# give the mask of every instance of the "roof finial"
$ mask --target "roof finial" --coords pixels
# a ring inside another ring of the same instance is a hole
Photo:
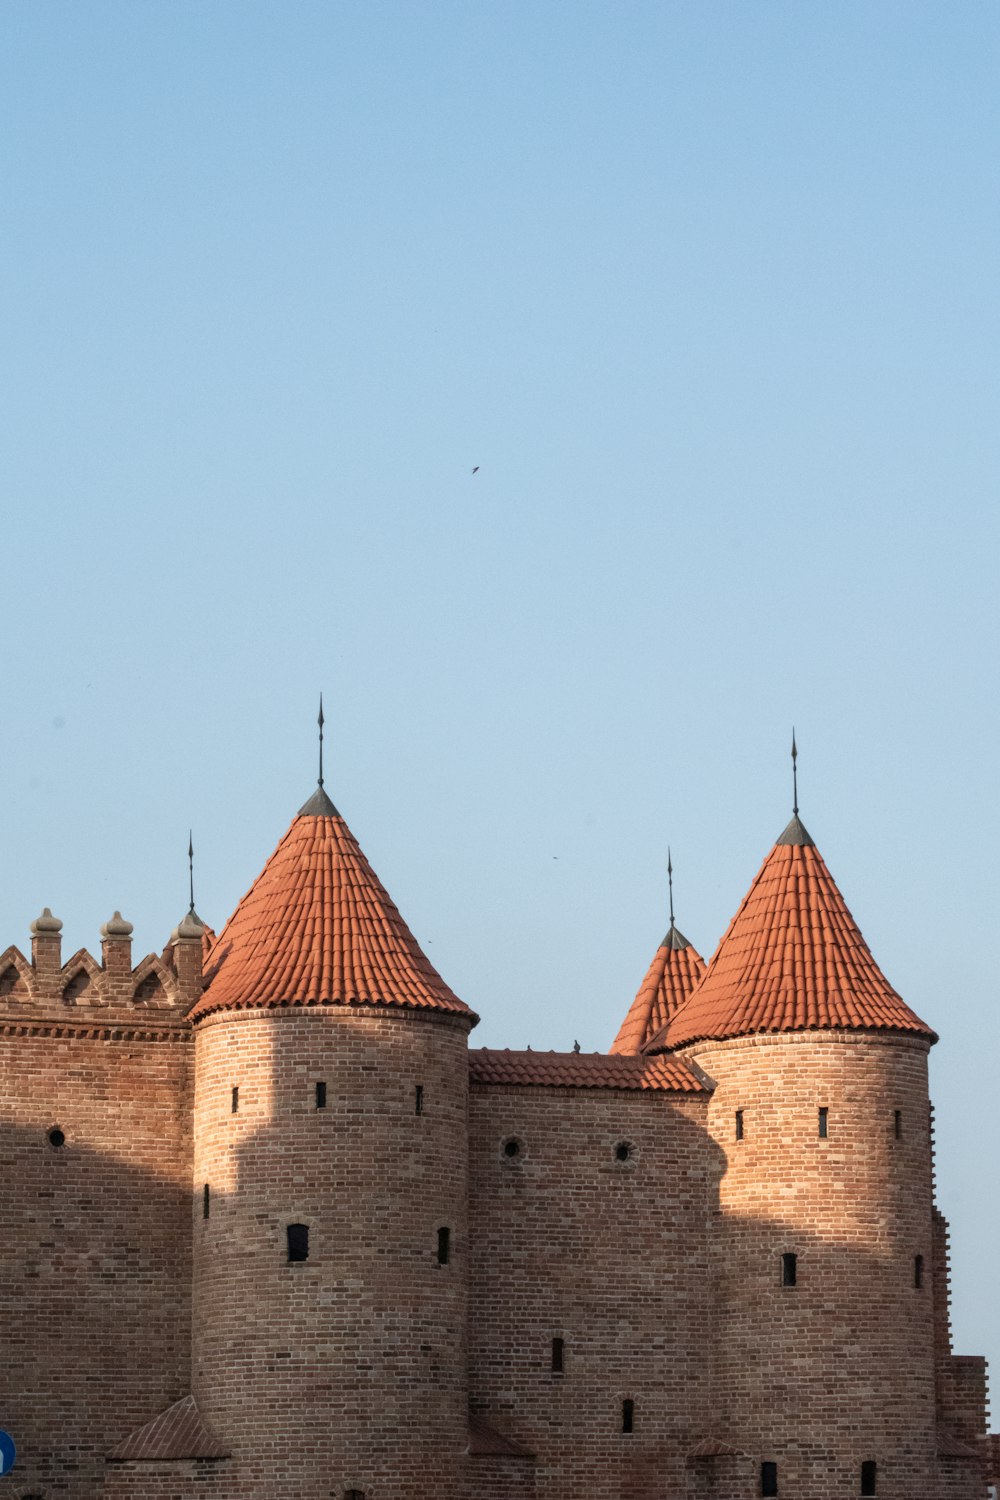
[[[192,830],[189,829],[189,846],[188,850],[189,868],[189,914],[194,915],[195,911],[193,874],[193,837]]]
[[[675,924],[674,920],[673,889],[672,876],[673,874],[671,852],[669,844],[668,847],[668,876],[670,925],[672,929]]]
[[[319,765],[318,786],[322,789],[324,784],[323,769],[323,734],[324,718],[322,694],[321,692],[319,702],[318,724],[319,728]]]
[[[798,817],[799,811],[797,793],[797,750],[794,725],[793,727],[791,755],[792,759],[793,775],[793,816]]]

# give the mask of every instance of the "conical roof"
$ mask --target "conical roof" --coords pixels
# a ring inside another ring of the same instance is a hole
[[[705,973],[705,963],[701,956],[672,922],[669,930],[655,954],[644,979],[610,1049],[611,1053],[638,1053],[663,1027],[690,995]]]
[[[704,980],[646,1048],[648,1052],[674,1048],[702,1039],[720,1039],[757,1033],[836,1029],[896,1031],[936,1040],[935,1033],[906,1005],[881,972],[824,861],[797,815],[768,855],[709,964]]]
[[[220,1010],[327,1005],[373,1005],[435,1010],[475,1018],[474,1013],[452,992],[425,957],[347,825],[324,792],[317,793],[306,803],[213,945],[206,989],[191,1013],[193,1020]]]

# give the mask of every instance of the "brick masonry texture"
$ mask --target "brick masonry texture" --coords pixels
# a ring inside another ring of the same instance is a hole
[[[4,1494],[55,1500],[748,1500],[761,1493],[761,1463],[775,1463],[783,1500],[857,1500],[863,1463],[875,1461],[880,1500],[983,1500],[1000,1444],[986,1435],[986,1365],[951,1351],[947,1225],[935,1210],[927,1058],[934,1035],[887,986],[811,841],[797,822],[770,857],[704,978],[689,949],[658,1038],[645,999],[608,1056],[468,1049],[474,1016],[431,969],[342,819],[317,793],[219,938],[185,918],[163,953],[133,965],[128,923],[112,918],[97,959],[82,951],[63,963],[57,922],[47,913],[35,925],[30,960],[14,947],[0,957],[0,1118],[5,1184],[0,1273],[4,1342],[2,1423],[16,1435],[20,1460]],[[289,1260],[290,1225],[308,1231],[308,1259]],[[795,1256],[795,1285],[783,1284],[784,1256]]]

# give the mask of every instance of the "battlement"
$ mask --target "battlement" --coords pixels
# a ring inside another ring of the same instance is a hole
[[[96,1011],[112,1013],[116,1018],[137,1020],[140,1014],[160,1013],[163,1019],[184,1017],[203,992],[203,965],[213,936],[193,912],[186,915],[174,930],[162,955],[149,953],[132,966],[132,926],[117,910],[101,929],[101,960],[82,947],[64,962],[61,951],[61,921],[46,907],[31,925],[31,960],[13,944],[0,953],[0,1022],[52,1021],[94,1022]]]

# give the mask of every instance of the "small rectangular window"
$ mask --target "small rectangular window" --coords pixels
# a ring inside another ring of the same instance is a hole
[[[551,1354],[551,1368],[554,1373],[563,1373],[564,1369],[564,1339],[557,1337],[552,1339]]]
[[[288,1224],[287,1229],[287,1257],[289,1262],[303,1262],[309,1259],[309,1226],[301,1224]]]
[[[735,1139],[741,1142],[744,1138],[744,1112],[741,1108],[735,1111]]]
[[[761,1485],[760,1492],[762,1496],[778,1496],[778,1486],[777,1463],[764,1461],[761,1465]]]
[[[203,1218],[207,1220],[210,1216],[210,1185],[205,1182],[203,1192]]]
[[[914,1258],[914,1287],[919,1290],[922,1287],[923,1279],[923,1256],[918,1254]]]
[[[634,1401],[631,1399],[625,1399],[622,1403],[622,1432],[628,1434],[634,1433]]]
[[[450,1229],[446,1227],[442,1227],[438,1229],[437,1240],[437,1259],[439,1264],[443,1265],[448,1263],[450,1254]]]
[[[317,1110],[325,1109],[327,1104],[327,1086],[325,1082],[316,1082],[315,1087],[315,1106]]]
[[[234,1114],[238,1112],[239,1106],[239,1086],[233,1086],[231,1092],[231,1112]]]
[[[818,1114],[818,1134],[819,1138],[824,1139],[828,1138],[828,1107],[819,1107]]]
[[[794,1287],[797,1283],[797,1255],[793,1253],[783,1253],[782,1258],[782,1284],[787,1287]]]
[[[423,1097],[424,1091],[422,1085],[418,1084],[415,1087],[414,1101],[415,1099],[415,1114],[420,1116],[423,1112]]]
[[[894,1135],[897,1140],[901,1139],[902,1135],[902,1112],[899,1108],[894,1111]]]
[[[862,1497],[876,1497],[877,1464],[873,1461],[864,1461],[861,1466],[861,1488],[860,1492]]]

